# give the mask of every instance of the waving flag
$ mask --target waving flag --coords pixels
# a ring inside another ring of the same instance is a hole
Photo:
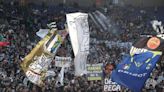
[[[0,46],[5,46],[9,45],[9,42],[0,42]]]
[[[46,42],[49,40],[52,34],[50,33],[46,35],[35,47],[36,48],[33,48],[31,52],[26,56],[21,64],[21,66],[25,73],[27,77],[31,82],[40,86],[41,86],[43,85],[42,78],[44,76],[43,73],[41,75],[42,67],[39,65],[37,65],[44,62],[42,62],[43,60],[42,58],[44,58],[44,60],[46,59],[47,55],[45,57],[45,54],[43,54],[43,46],[45,43]],[[37,63],[33,63],[39,61],[41,62],[37,64]],[[45,69],[44,73],[46,71]]]
[[[67,31],[65,30],[60,30],[56,35],[56,31],[52,32],[49,32],[36,46],[31,52],[29,52],[31,53],[26,56],[21,64],[21,66],[25,73],[28,79],[33,83],[39,86],[44,86],[43,80],[45,79],[48,69],[48,67],[51,63],[51,62],[53,59],[55,55],[57,50],[60,46],[62,43],[62,42],[65,38],[67,34]]]
[[[117,65],[117,68],[113,71],[112,72],[111,79],[119,84],[128,88],[135,92],[141,92],[141,90],[143,87],[146,81],[150,76],[150,74],[154,68],[156,64],[159,60],[162,55],[162,50],[164,46],[163,41],[156,37],[150,37],[152,38],[147,38],[141,39],[134,47],[133,45],[130,51],[130,55],[123,59],[121,63]]]
[[[9,45],[9,42],[5,42],[4,39],[4,38],[1,34],[0,36],[0,48],[1,46],[5,46]]]

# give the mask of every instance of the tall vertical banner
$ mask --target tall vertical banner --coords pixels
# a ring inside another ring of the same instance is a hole
[[[66,15],[67,19],[67,21],[71,42],[73,49],[75,57],[74,63],[75,65],[75,75],[77,76],[81,76],[85,71],[86,73],[86,65],[87,57],[89,53],[89,31],[88,18],[88,14],[84,13],[77,12],[79,13],[71,13]]]

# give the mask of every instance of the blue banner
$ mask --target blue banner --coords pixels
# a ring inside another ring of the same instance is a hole
[[[162,52],[155,51],[151,51],[147,50],[147,51],[142,53],[136,54],[130,56],[130,55],[123,59],[123,61],[119,64],[118,64],[116,69],[112,71],[111,79],[119,84],[130,89],[135,92],[140,92],[144,85],[147,79],[149,78],[150,74],[155,66],[157,61],[158,61],[160,57],[162,54]]]

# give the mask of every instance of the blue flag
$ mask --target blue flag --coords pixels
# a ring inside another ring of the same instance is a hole
[[[111,79],[119,84],[130,89],[135,92],[140,92],[144,85],[147,79],[149,78],[150,74],[155,66],[157,61],[158,61],[160,57],[162,54],[162,52],[158,51],[150,51],[148,50],[142,53],[131,55],[128,56],[124,58],[122,62],[119,64],[118,64],[116,69],[112,71]]]

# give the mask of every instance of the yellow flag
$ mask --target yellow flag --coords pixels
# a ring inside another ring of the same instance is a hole
[[[31,52],[26,56],[21,64],[21,66],[27,77],[31,82],[39,86],[43,86],[44,85],[43,80],[45,79],[46,73],[48,69],[48,67],[53,59],[56,53],[58,48],[59,48],[62,43],[62,42],[65,38],[67,34],[67,31],[65,30],[59,30],[59,32],[58,33],[54,32],[50,32],[34,47],[36,48],[33,48]]]
[[[27,56],[26,56],[21,64],[21,66],[24,71],[25,72],[26,72],[28,67],[31,62],[32,64],[32,61],[35,55],[36,56],[40,56],[42,54],[43,50],[43,46],[46,41],[48,41],[53,34],[52,33],[48,33],[42,40],[38,42],[38,43]]]

